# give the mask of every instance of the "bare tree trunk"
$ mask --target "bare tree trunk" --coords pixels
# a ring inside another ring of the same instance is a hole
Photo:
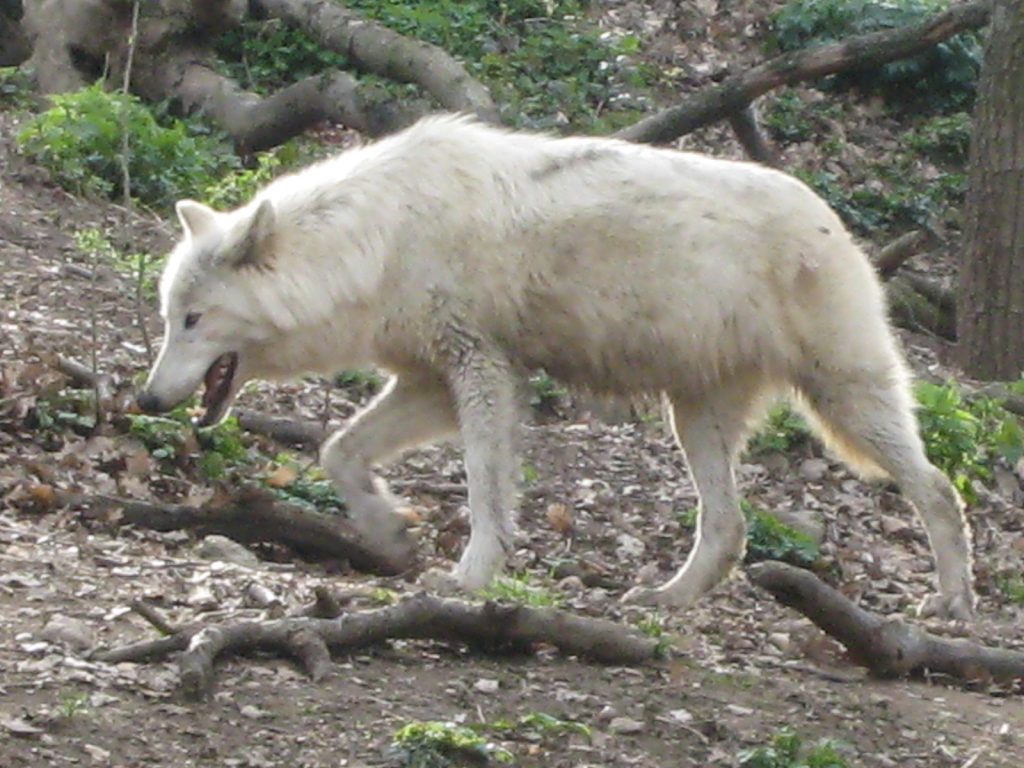
[[[965,242],[958,297],[958,329],[960,363],[968,374],[979,379],[1017,379],[1024,370],[1024,190],[1024,66],[1024,0],[997,0],[979,91],[966,206]]]

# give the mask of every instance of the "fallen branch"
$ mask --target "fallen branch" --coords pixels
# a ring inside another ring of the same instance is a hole
[[[487,88],[470,76],[464,66],[444,50],[432,44],[402,35],[330,0],[255,0],[254,5],[258,11],[297,26],[326,48],[345,54],[360,71],[394,80],[418,84],[447,110],[472,113],[486,121],[497,122],[500,117]]]
[[[893,276],[902,265],[911,258],[921,253],[933,250],[941,244],[941,237],[930,226],[905,233],[880,249],[873,259],[876,269],[884,281]]]
[[[315,447],[321,444],[332,430],[324,428],[319,421],[304,421],[271,416],[254,410],[236,409],[234,413],[241,427],[246,430],[267,436],[284,444],[303,447]]]
[[[329,673],[329,653],[347,652],[392,639],[424,639],[462,643],[487,652],[524,651],[539,645],[552,645],[564,653],[603,663],[637,664],[652,660],[658,655],[658,641],[605,619],[579,616],[560,609],[493,603],[475,604],[418,593],[390,607],[346,613],[332,619],[296,617],[260,622],[209,625],[201,629],[191,629],[173,638],[94,653],[91,658],[105,662],[152,661],[183,650],[179,663],[183,691],[197,697],[210,689],[216,661],[223,656],[267,651],[297,658],[315,682]]]
[[[201,535],[221,534],[241,542],[277,542],[289,547],[303,556],[315,559],[347,559],[357,569],[386,574],[396,574],[409,570],[415,559],[415,543],[405,529],[384,531],[376,538],[361,530],[350,520],[340,515],[328,515],[281,501],[263,489],[248,487],[226,501],[211,502],[203,507],[143,501],[99,494],[67,496],[61,500],[65,503],[97,510],[117,510],[116,522],[161,531],[192,529]]]
[[[956,341],[956,305],[953,293],[934,282],[917,275],[898,275],[887,281],[886,288],[892,321],[899,326],[912,330],[925,331],[950,341]]]
[[[859,607],[839,592],[826,584],[809,571],[778,562],[763,562],[748,567],[745,571],[753,583],[771,593],[779,602],[800,612],[844,646],[854,662],[867,668],[878,677],[895,677],[928,673],[944,674],[966,682],[993,680],[1000,681],[1024,679],[1024,652],[991,648],[966,640],[942,638],[899,620],[885,619]]]
[[[915,55],[959,33],[984,26],[990,16],[990,4],[982,0],[957,6],[920,24],[853,37],[833,44],[783,54],[745,72],[728,78],[718,85],[704,90],[683,103],[650,116],[617,133],[620,138],[643,143],[666,143],[708,124],[741,112],[756,98],[778,87],[821,78],[849,70],[873,67]]]
[[[138,91],[151,101],[172,98],[179,100],[185,112],[201,112],[225,131],[242,154],[274,147],[326,119],[370,135],[378,135],[392,131],[413,120],[416,113],[399,108],[388,100],[379,98],[377,89],[362,84],[346,72],[332,71],[308,77],[265,97],[245,91],[232,79],[218,72],[197,53],[179,50],[158,61],[149,61],[145,75],[138,78]]]
[[[773,167],[779,167],[780,163],[779,155],[764,136],[758,125],[755,112],[749,104],[747,107],[734,113],[729,116],[730,124],[738,140],[750,158],[765,165]]]

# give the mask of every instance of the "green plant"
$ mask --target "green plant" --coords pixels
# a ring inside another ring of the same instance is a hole
[[[1024,430],[1015,416],[1005,411],[996,400],[989,398],[964,399],[956,385],[952,383],[940,385],[919,381],[915,391],[919,406],[917,414],[923,441],[930,460],[946,473],[967,501],[977,500],[972,481],[990,479],[992,462],[1001,457],[1012,463],[1024,456]]]
[[[299,143],[293,140],[267,151],[255,154],[255,165],[250,168],[241,168],[213,180],[203,190],[201,196],[206,203],[217,209],[230,209],[250,200],[258,190],[270,182],[286,169],[300,164],[303,158]]]
[[[833,743],[826,741],[805,748],[801,737],[789,730],[784,730],[773,737],[771,746],[764,746],[742,752],[739,756],[739,765],[743,768],[847,768],[847,763],[837,750]]]
[[[230,418],[218,425],[204,430],[195,430],[192,424],[189,404],[185,404],[162,416],[128,414],[129,433],[143,443],[153,457],[165,463],[173,463],[186,458],[198,447],[194,459],[197,467],[208,479],[218,479],[224,476],[229,467],[249,461],[249,452],[243,441],[241,429],[236,419]]]
[[[751,438],[747,447],[748,451],[754,454],[761,454],[774,452],[784,453],[806,444],[811,437],[811,433],[804,419],[787,405],[781,405],[772,409],[759,429]]]
[[[371,0],[352,0],[349,6],[399,32],[434,43],[464,61],[470,72],[489,86],[507,121],[524,126],[546,128],[564,124],[587,128],[598,126],[612,128],[611,114],[628,114],[627,122],[646,106],[645,90],[652,77],[649,71],[630,57],[638,51],[639,41],[636,37],[606,35],[586,17],[586,3],[579,0]]]
[[[743,499],[740,504],[746,523],[746,563],[764,560],[781,560],[800,567],[809,568],[814,566],[820,558],[820,550],[816,541],[810,536],[785,524],[768,512],[755,507]],[[681,525],[686,528],[695,528],[698,518],[698,509],[689,509],[680,514],[678,518]]]
[[[867,92],[878,93],[897,105],[924,103],[944,111],[963,109],[973,102],[976,82],[983,56],[981,37],[977,32],[965,32],[938,44],[924,53],[877,67],[838,75],[823,81],[825,87],[844,89],[855,87]],[[772,51],[789,51],[836,41],[856,35],[909,26],[921,22],[931,15],[948,8],[948,0],[792,0],[772,17],[772,28],[767,47]]]
[[[1024,604],[1024,576],[1019,572],[997,575],[995,578],[995,584],[1006,600],[1013,603]]]
[[[660,658],[666,657],[672,645],[671,639],[666,629],[666,618],[655,610],[644,614],[636,623],[637,629],[647,636],[656,640],[655,655]]]
[[[128,167],[132,181],[132,192],[142,202],[158,206],[170,206],[177,198],[197,196],[220,174],[237,166],[237,159],[226,144],[208,136],[194,135],[184,122],[175,119],[163,126],[135,96],[108,92],[98,83],[80,90],[51,96],[54,106],[34,117],[18,135],[17,142],[22,152],[49,170],[56,181],[69,190],[80,193],[86,192],[118,198],[122,195],[122,131],[126,128],[129,133]]]
[[[937,162],[952,163],[962,166],[967,162],[973,127],[971,115],[964,110],[947,116],[941,115],[930,118],[906,135],[906,142],[909,147]]]
[[[840,116],[839,106],[821,101],[813,102],[806,101],[795,91],[785,91],[767,99],[767,107],[761,116],[761,123],[776,140],[791,143],[808,141],[818,135],[830,133],[829,120]]]
[[[351,396],[361,399],[366,399],[380,392],[388,381],[388,377],[376,370],[368,369],[342,371],[334,379],[335,386],[346,391]]]
[[[34,95],[30,76],[19,67],[0,67],[0,107],[19,110],[31,107],[34,102]]]
[[[125,254],[117,249],[110,241],[105,232],[94,226],[76,231],[72,236],[77,248],[85,254],[107,263],[123,275],[138,281],[141,271],[142,287],[142,295],[148,298],[155,298],[157,290],[157,279],[165,259],[144,253]]]
[[[741,505],[747,524],[747,545],[745,561],[749,563],[764,560],[780,560],[801,567],[810,568],[820,559],[820,551],[817,543],[812,537],[785,524],[769,513],[755,507],[744,500]]]
[[[552,412],[560,401],[569,393],[560,383],[542,370],[530,377],[530,406],[544,412]]]
[[[90,390],[69,389],[60,391],[50,396],[37,399],[26,420],[26,426],[51,435],[57,435],[69,429],[77,434],[84,435],[89,434],[95,426],[95,393]]]
[[[516,720],[501,719],[494,722],[471,726],[477,732],[496,732],[504,734],[514,734],[519,738],[531,741],[539,741],[544,738],[548,738],[571,734],[581,735],[589,740],[592,736],[592,729],[585,724],[576,721],[563,719],[550,714],[538,711],[529,713],[520,717]]]
[[[491,743],[483,736],[467,727],[445,722],[426,721],[408,723],[395,733],[394,744],[400,752],[403,766],[407,768],[446,768],[469,760],[476,763],[486,764],[491,760],[504,763],[512,763],[512,756],[510,752]]]
[[[224,33],[217,39],[216,48],[224,70],[245,87],[263,93],[273,91],[305,77],[317,74],[329,69],[343,69],[349,65],[345,56],[323,48],[299,28],[273,19],[265,21],[245,21],[237,28]]]
[[[57,708],[58,713],[66,720],[70,720],[79,715],[88,711],[90,703],[89,694],[82,692],[78,693],[69,693],[62,696]]]
[[[558,595],[543,587],[530,584],[528,574],[516,576],[499,577],[478,593],[483,599],[515,603],[533,607],[556,607],[561,604],[561,599]]]

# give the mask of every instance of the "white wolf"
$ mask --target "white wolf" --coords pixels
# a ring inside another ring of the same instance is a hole
[[[732,466],[747,430],[773,395],[793,392],[821,436],[854,466],[896,480],[924,520],[936,558],[939,590],[925,609],[956,617],[970,617],[974,603],[968,535],[957,493],[925,456],[913,412],[907,372],[886,319],[882,290],[872,267],[827,205],[799,180],[762,166],[596,138],[557,138],[512,132],[453,117],[434,117],[372,145],[352,150],[269,184],[248,204],[225,214],[188,200],[176,206],[185,236],[170,256],[160,286],[166,337],[139,403],[147,410],[170,409],[206,382],[204,425],[222,419],[243,382],[376,364],[395,374],[388,389],[322,448],[321,461],[363,530],[409,545],[371,468],[411,446],[459,431],[464,441],[472,531],[453,576],[463,589],[481,588],[501,569],[513,536],[517,380],[523,371],[541,368],[568,384],[611,395],[664,394],[702,502],[696,544],[679,573],[659,589],[633,589],[629,599],[685,607],[723,579],[744,552],[744,527]]]

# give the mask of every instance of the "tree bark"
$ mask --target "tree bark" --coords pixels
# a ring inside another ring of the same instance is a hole
[[[619,138],[646,143],[664,143],[745,109],[754,99],[780,86],[823,77],[852,69],[872,67],[917,54],[961,32],[983,26],[989,19],[989,3],[985,0],[956,7],[935,16],[922,24],[849,38],[841,42],[781,55],[738,75],[728,78],[718,85],[705,90],[683,103],[646,118],[616,134]]]
[[[977,379],[1017,380],[1024,371],[1024,190],[1024,68],[1024,0],[997,0],[980,84],[971,157],[965,221],[965,246],[960,270],[958,300],[959,359],[966,373]]]

